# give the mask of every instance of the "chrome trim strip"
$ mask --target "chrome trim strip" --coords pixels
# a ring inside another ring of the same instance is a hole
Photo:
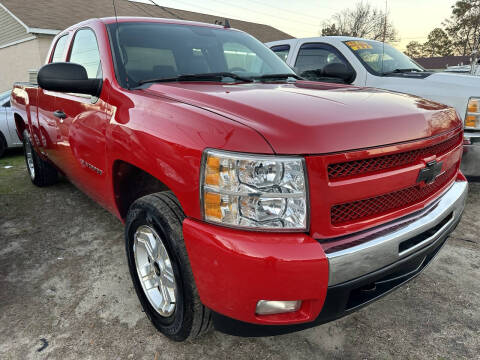
[[[260,198],[264,198],[268,199],[273,198],[305,198],[305,193],[277,193],[247,192],[240,192],[225,190],[213,187],[208,185],[203,185],[205,191],[214,192],[218,194],[224,195],[237,196],[256,196]]]
[[[420,248],[433,242],[450,229],[451,225],[457,221],[463,213],[469,184],[465,181],[457,181],[439,198],[424,209],[425,215],[399,228],[395,222],[390,225],[392,232],[386,232],[384,227],[379,235],[371,240],[349,248],[326,254],[329,262],[329,286],[336,285],[356,278],[387,266],[411,254]],[[411,248],[399,253],[399,244],[436,226],[453,212],[452,219],[433,235]]]
[[[480,155],[480,132],[470,131],[466,128],[464,135],[465,140],[469,141],[470,143],[464,145],[464,150],[462,158],[461,166],[461,170],[465,176],[480,176],[480,161],[479,163]]]
[[[480,142],[480,132],[470,131],[469,132],[468,129],[464,132],[464,138],[469,140],[473,143],[477,143]]]

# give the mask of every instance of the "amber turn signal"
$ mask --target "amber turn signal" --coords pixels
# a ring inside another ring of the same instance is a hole
[[[205,213],[207,216],[215,218],[220,219],[222,218],[221,209],[221,195],[216,193],[206,192],[204,198]]]
[[[467,115],[465,122],[465,126],[468,127],[476,127],[476,123],[477,117],[474,115]]]
[[[478,112],[478,100],[470,100],[468,104],[468,112],[474,113]]]
[[[212,156],[208,156],[205,169],[206,172],[205,177],[205,183],[208,185],[219,185],[220,181],[220,159],[217,157]]]

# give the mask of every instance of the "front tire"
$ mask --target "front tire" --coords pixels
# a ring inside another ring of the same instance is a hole
[[[177,341],[183,341],[189,338],[195,338],[207,332],[212,328],[211,311],[201,303],[195,284],[183,238],[182,223],[185,216],[175,196],[170,192],[163,192],[145,196],[135,201],[130,208],[127,216],[125,232],[126,248],[129,269],[136,292],[142,306],[147,316],[158,330],[171,339]]]
[[[40,187],[48,186],[53,184],[57,182],[58,178],[58,172],[55,167],[48,162],[44,160],[39,157],[31,143],[30,136],[26,129],[23,133],[23,144],[26,164],[28,173],[33,184]]]

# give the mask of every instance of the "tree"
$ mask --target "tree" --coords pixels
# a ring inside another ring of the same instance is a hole
[[[436,28],[430,32],[428,36],[427,40],[423,45],[423,49],[425,54],[430,57],[437,56],[447,56],[453,54],[453,46],[452,42],[448,36],[448,35],[442,28]]]
[[[324,36],[336,36],[341,35],[335,24],[329,24],[331,25],[326,24],[321,30],[321,35]]]
[[[389,18],[389,14],[379,9],[373,7],[367,2],[362,0],[355,5],[353,9],[346,9],[333,15],[331,21],[324,22],[321,31],[321,35],[338,35],[359,37],[383,41],[393,41],[397,40],[397,32]]]
[[[424,57],[425,55],[423,45],[417,41],[411,41],[406,45],[406,49],[405,54],[410,57],[413,58],[417,58]]]
[[[444,22],[445,29],[452,40],[452,44],[455,52],[464,55],[469,55],[479,47],[480,33],[480,0],[459,0],[452,7],[452,13],[449,19]]]

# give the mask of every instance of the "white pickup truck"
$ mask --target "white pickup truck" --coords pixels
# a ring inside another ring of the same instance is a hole
[[[477,76],[480,76],[480,65],[476,64],[474,67],[473,72],[472,71],[471,65],[463,65],[451,66],[447,67],[444,71],[446,72],[450,72],[464,74],[469,74]]]
[[[428,72],[407,56],[390,45],[375,41],[358,38],[338,36],[308,38],[283,40],[267,43],[268,46],[301,76],[310,80],[346,83],[355,85],[379,88],[416,95],[427,99],[446,104],[455,108],[465,124],[465,138],[464,155],[462,163],[462,171],[469,176],[480,176],[480,79],[476,76],[454,73]]]

